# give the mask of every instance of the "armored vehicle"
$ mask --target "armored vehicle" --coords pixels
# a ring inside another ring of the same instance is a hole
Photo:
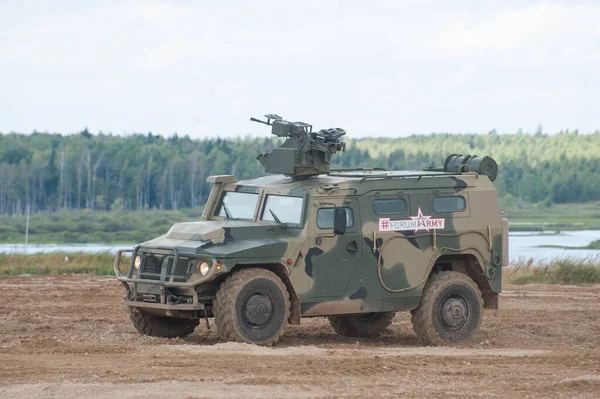
[[[415,332],[422,343],[429,345],[456,343],[470,338],[479,328],[484,308],[497,308],[503,267],[508,263],[508,221],[501,218],[496,189],[491,182],[497,175],[497,165],[491,158],[452,154],[443,165],[419,171],[387,171],[380,169],[330,170],[330,158],[345,148],[342,129],[327,129],[316,132],[307,123],[286,121],[270,113],[264,123],[271,126],[273,134],[286,139],[281,146],[258,157],[269,175],[238,181],[231,175],[210,176],[208,180],[213,186],[200,221],[176,224],[164,235],[141,244],[132,249],[118,251],[113,268],[126,290],[126,301],[134,327],[143,334],[164,337],[183,337],[189,335],[203,319],[213,318],[223,340],[271,345],[279,339],[287,324],[300,324],[301,317],[327,317],[336,333],[350,337],[377,337],[387,329],[397,311],[410,311]],[[132,252],[128,267],[120,264],[122,253]]]

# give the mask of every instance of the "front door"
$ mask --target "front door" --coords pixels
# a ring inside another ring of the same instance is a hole
[[[350,197],[337,198],[315,199],[311,205],[311,218],[310,249],[306,256],[307,274],[312,277],[309,296],[314,298],[325,297],[338,297],[343,296],[362,252],[362,237],[357,199]],[[334,235],[333,230],[334,211],[336,207],[346,208],[347,218],[347,228],[345,234]]]

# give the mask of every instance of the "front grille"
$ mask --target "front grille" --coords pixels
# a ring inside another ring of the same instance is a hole
[[[142,263],[139,277],[143,279],[152,280],[165,281],[173,278],[177,281],[187,281],[191,273],[190,268],[194,263],[195,259],[188,256],[181,256],[177,258],[177,262],[175,265],[175,257],[172,253],[161,253],[145,252],[140,254],[142,258]]]
[[[147,273],[160,274],[162,268],[163,256],[160,255],[148,254],[143,255],[142,273]]]
[[[173,268],[174,258],[169,258],[167,268],[167,275],[173,274],[179,276],[185,276],[188,274],[189,264],[190,259],[186,257],[179,257],[176,265]]]
[[[176,275],[182,275],[184,276],[188,274],[189,262],[189,258],[179,257],[178,260],[174,273]]]

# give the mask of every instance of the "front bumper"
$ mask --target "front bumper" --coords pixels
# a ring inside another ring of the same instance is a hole
[[[201,276],[187,272],[186,276],[176,275],[176,266],[161,268],[160,273],[145,273],[134,268],[134,261],[138,253],[146,253],[159,252],[165,257],[173,258],[172,265],[178,265],[179,257],[189,259],[190,265],[196,259],[210,259],[216,266],[216,260],[193,253],[183,253],[176,248],[159,247],[139,245],[132,249],[122,249],[117,252],[113,266],[116,277],[124,285],[127,295],[124,301],[127,306],[143,308],[151,312],[171,316],[187,314],[206,310],[206,304],[210,302],[210,298],[199,298],[196,289],[198,285],[212,280],[217,272],[217,267],[212,267],[206,276]],[[123,253],[131,253],[131,257],[126,274],[122,274],[119,267]],[[151,274],[153,278],[142,278],[141,276]],[[184,279],[188,281],[175,281]],[[151,290],[150,294],[144,292]],[[138,292],[141,287],[143,292]]]
[[[131,308],[139,308],[144,310],[145,312],[160,316],[165,316],[177,318],[198,319],[198,318],[207,317],[211,312],[207,309],[205,304],[201,303],[195,304],[178,304],[172,305],[160,303],[153,303],[124,299],[124,304]]]

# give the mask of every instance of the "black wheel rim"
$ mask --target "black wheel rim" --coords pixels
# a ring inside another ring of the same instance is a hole
[[[438,317],[441,323],[444,327],[452,331],[456,331],[459,330],[465,326],[469,318],[469,308],[467,300],[461,296],[447,296],[440,304]]]
[[[273,317],[274,310],[272,298],[265,293],[257,292],[250,294],[244,303],[242,310],[243,319],[246,325],[250,327],[257,328],[267,325]]]

